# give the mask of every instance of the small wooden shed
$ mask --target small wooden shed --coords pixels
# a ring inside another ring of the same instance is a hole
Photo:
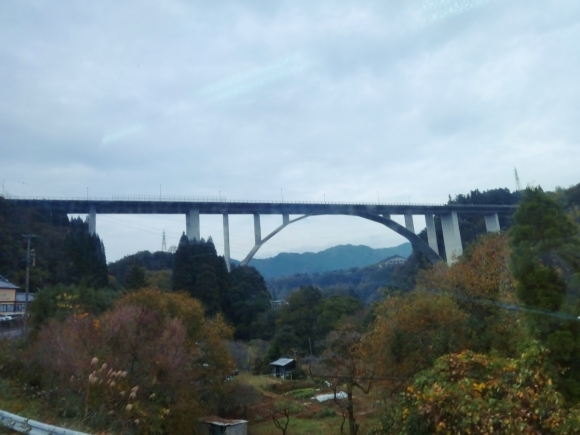
[[[247,420],[231,420],[213,416],[201,418],[196,427],[196,434],[203,435],[247,435]]]
[[[294,359],[286,358],[281,358],[269,364],[273,367],[273,376],[278,377],[284,377],[296,368],[296,363]]]

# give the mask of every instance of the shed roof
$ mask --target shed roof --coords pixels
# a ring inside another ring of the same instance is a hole
[[[207,423],[220,426],[235,426],[235,425],[247,423],[247,420],[233,420],[225,419],[215,416],[209,416],[207,417],[202,418],[198,421],[205,423]]]
[[[285,366],[289,364],[294,361],[294,359],[286,358],[281,358],[271,363],[270,364],[270,365],[281,366]]]

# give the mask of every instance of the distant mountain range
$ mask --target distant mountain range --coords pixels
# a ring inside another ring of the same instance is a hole
[[[410,243],[405,243],[394,247],[375,249],[361,245],[341,245],[330,248],[317,253],[281,253],[272,258],[262,259],[252,259],[248,265],[255,267],[266,279],[270,279],[298,274],[310,274],[355,268],[360,268],[375,264],[394,255],[399,255],[406,258],[412,253],[412,247]]]
[[[330,248],[317,253],[281,253],[272,258],[262,259],[252,259],[248,265],[255,267],[267,280],[292,276],[298,274],[318,274],[343,270],[347,271],[354,268],[363,268],[376,264],[385,259],[394,255],[399,255],[406,258],[412,253],[412,247],[410,243],[405,243],[398,246],[387,248],[375,249],[361,245],[341,245]],[[166,252],[156,252],[142,251],[119,260],[108,264],[109,274],[113,275],[119,283],[123,283],[133,264],[137,264],[148,271],[173,270],[173,254]],[[232,265],[238,265],[239,261],[232,259]]]

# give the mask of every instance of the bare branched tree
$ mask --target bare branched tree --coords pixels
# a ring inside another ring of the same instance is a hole
[[[290,419],[290,411],[287,407],[278,411],[272,411],[271,416],[272,419],[275,426],[282,431],[282,435],[286,435],[287,430]],[[276,414],[280,413],[284,416],[285,420],[285,422],[281,422],[282,417],[278,418]]]

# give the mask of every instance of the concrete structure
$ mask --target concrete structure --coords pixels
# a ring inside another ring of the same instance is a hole
[[[200,419],[200,420],[196,426],[195,434],[204,435],[247,435],[247,420],[233,420],[225,419],[218,417],[212,416]]]
[[[500,230],[499,218],[497,214],[493,214],[485,215],[485,219],[486,229],[489,232],[499,232]]]
[[[199,209],[190,209],[186,216],[186,235],[189,240],[195,240],[199,241],[201,239],[200,234],[200,214]]]
[[[231,271],[230,254],[229,230],[229,218],[228,214],[223,214],[223,221],[224,243],[224,259],[225,259],[228,271],[229,272]]]
[[[452,264],[463,252],[458,220],[457,212],[454,211],[450,213],[440,215],[447,260],[448,264]]]
[[[485,218],[487,230],[491,232],[500,231],[498,214],[512,215],[516,206],[494,205],[469,205],[389,204],[337,203],[245,201],[227,201],[223,198],[118,197],[110,199],[71,198],[67,199],[50,199],[10,198],[9,201],[25,206],[32,206],[41,210],[65,212],[69,214],[87,213],[89,217],[89,231],[96,234],[96,224],[97,212],[101,214],[181,214],[186,216],[186,235],[191,240],[200,240],[200,214],[222,214],[224,231],[224,255],[229,269],[230,248],[229,243],[229,214],[253,215],[255,245],[240,265],[247,265],[262,245],[291,223],[311,216],[328,215],[345,215],[361,217],[381,224],[401,235],[411,242],[414,248],[425,255],[433,264],[441,260],[435,229],[434,215],[439,216],[442,224],[447,262],[452,263],[463,251],[458,222],[458,215],[479,215]],[[282,224],[267,236],[262,237],[260,218],[264,214],[282,214]],[[415,232],[413,216],[425,215],[428,243],[419,238]],[[405,227],[391,219],[391,215],[404,215]],[[300,216],[291,220],[290,214]]]
[[[92,204],[89,208],[88,218],[89,232],[92,236],[96,234],[96,207]]]
[[[391,266],[404,264],[407,260],[408,259],[399,255],[394,255],[380,262],[380,265],[385,266]]]
[[[425,214],[426,228],[428,243],[429,246],[434,252],[439,253],[439,251],[436,233],[435,222],[433,214]]]

